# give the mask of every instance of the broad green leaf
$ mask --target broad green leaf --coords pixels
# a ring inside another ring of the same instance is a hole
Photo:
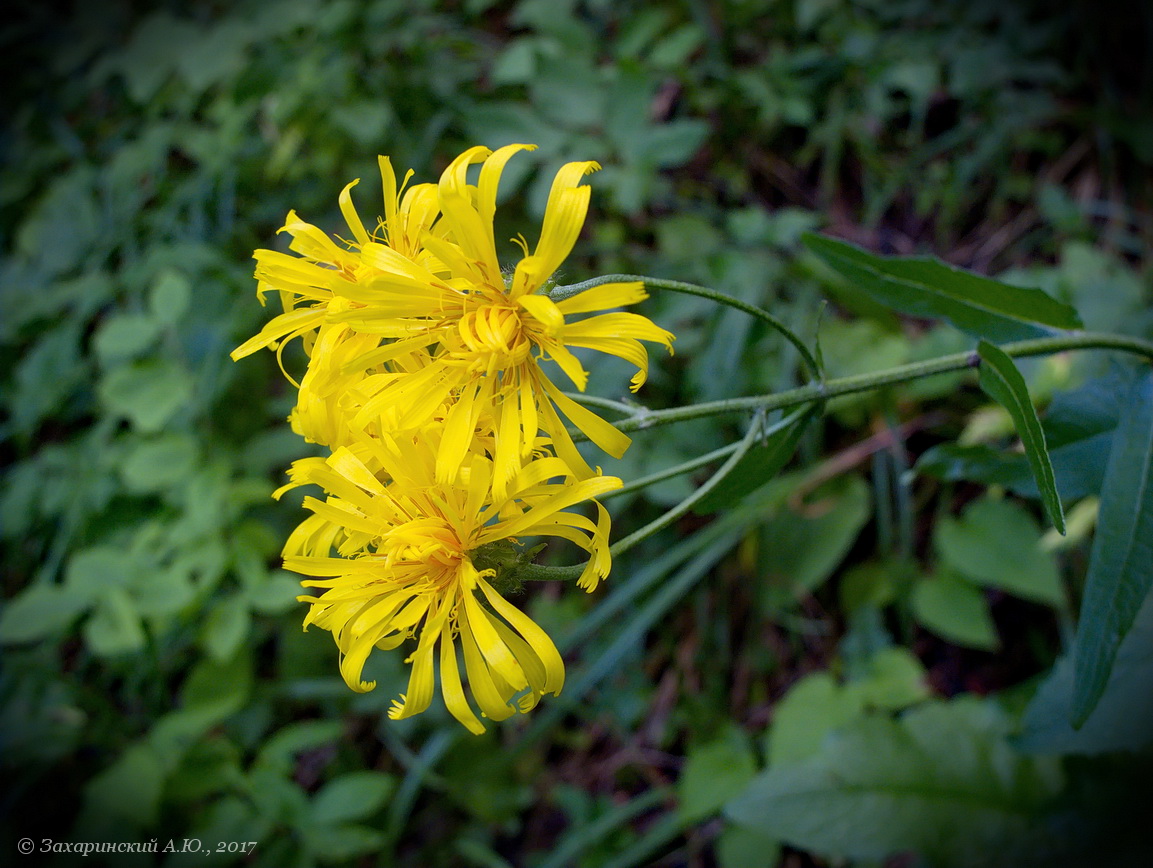
[[[730,727],[721,738],[690,748],[677,786],[679,814],[687,822],[696,822],[718,811],[724,803],[741,791],[756,773],[756,761],[747,734],[735,727]]]
[[[1012,418],[1023,445],[1047,514],[1055,527],[1064,535],[1065,530],[1063,510],[1043,432],[1023,378],[1010,357],[994,345],[983,340],[978,343],[978,353],[980,358],[979,381],[982,390],[1007,409]]]
[[[776,605],[813,591],[827,579],[846,556],[870,516],[870,496],[866,485],[860,477],[854,475],[813,492],[797,512],[789,505],[784,505],[765,523],[760,538],[763,549],[762,562],[770,577],[770,582],[765,588],[767,602]]]
[[[134,558],[122,548],[117,548],[107,545],[100,545],[76,551],[69,559],[65,572],[64,586],[71,591],[93,601],[106,589],[115,587],[124,588],[129,585],[137,572]]]
[[[946,575],[936,578],[924,579],[915,586],[912,601],[914,615],[920,624],[945,639],[956,644],[981,650],[992,651],[999,647],[999,639],[983,593],[976,587],[956,577]]]
[[[741,498],[772,479],[791,458],[811,416],[807,412],[799,420],[763,439],[746,454],[714,489],[693,507],[693,511],[700,515],[705,515],[730,506]]]
[[[112,413],[127,417],[136,429],[144,433],[158,432],[191,398],[193,386],[192,377],[178,364],[168,360],[153,360],[117,367],[102,378],[98,390],[102,399]]]
[[[1117,650],[1153,586],[1153,374],[1146,373],[1133,387],[1114,438],[1101,497],[1097,531],[1092,548],[1074,651],[1074,686],[1071,719],[1075,727],[1087,721],[1105,689]]]
[[[921,705],[894,720],[882,715],[855,719],[822,741],[819,753],[802,762],[772,765],[726,807],[726,814],[737,823],[829,859],[880,860],[898,853],[914,852],[938,868],[984,865],[994,855],[1008,866],[1025,856],[1043,856],[1049,847],[1058,855],[1064,842],[1036,819],[1061,786],[1056,761],[1016,754],[1006,741],[1007,723],[991,704],[965,698]]]
[[[1141,751],[1153,742],[1153,694],[1149,681],[1153,665],[1153,594],[1147,596],[1132,627],[1121,642],[1106,685],[1098,703],[1082,725],[1075,729],[1070,722],[1074,688],[1074,663],[1071,655],[1062,657],[1038,689],[1025,713],[1017,743],[1022,749],[1044,753],[1095,754],[1119,751]]]
[[[13,644],[35,641],[60,634],[77,617],[91,606],[91,600],[88,596],[58,585],[42,583],[37,583],[25,589],[6,603],[0,615],[0,643]]]
[[[1055,300],[1039,289],[1021,288],[956,268],[931,258],[877,257],[851,244],[808,233],[802,240],[819,258],[856,286],[887,306],[909,315],[945,319],[958,328],[975,336],[998,342],[1050,336],[1054,331],[1081,328],[1081,322],[1074,309]]]
[[[944,563],[953,570],[973,582],[1003,590],[1020,597],[1055,606],[1064,606],[1065,598],[1053,555],[1039,547],[1041,533],[1035,521],[1023,508],[1009,501],[984,498],[972,503],[959,519],[945,518],[938,523],[934,542]]]
[[[859,716],[863,713],[862,697],[857,693],[844,689],[829,672],[817,672],[799,680],[776,706],[771,727],[768,732],[766,753],[770,765],[794,763],[808,758],[817,754],[824,739],[833,731]]]
[[[120,587],[111,587],[104,590],[97,599],[96,608],[82,629],[86,644],[94,654],[107,657],[130,653],[143,647],[146,639],[140,615],[128,593]]]
[[[360,771],[346,774],[329,781],[313,796],[310,814],[311,821],[322,824],[336,824],[364,820],[377,811],[388,799],[395,789],[396,781],[393,776],[373,771]]]

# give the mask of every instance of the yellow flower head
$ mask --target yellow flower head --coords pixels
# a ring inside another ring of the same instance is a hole
[[[360,333],[333,318],[340,312],[378,299],[389,288],[403,292],[413,287],[396,276],[398,259],[438,273],[444,270],[421,245],[420,239],[433,232],[439,214],[436,184],[407,185],[411,170],[399,188],[389,159],[379,157],[385,212],[370,236],[351,202],[351,191],[360,181],[348,183],[338,199],[352,238],[338,243],[291,211],[280,231],[291,235],[290,249],[295,255],[264,249],[255,251],[258,297],[263,305],[267,292],[278,292],[284,311],[230,354],[235,361],[266,347],[276,348],[278,362],[287,343],[300,336],[311,359],[300,384],[298,402],[291,417],[294,429],[308,440],[335,447],[349,441],[348,423],[355,411],[356,390],[369,374],[369,367],[388,364],[393,371],[418,369],[427,357],[419,343],[394,341],[381,351],[381,342],[404,334]]]
[[[384,335],[404,347],[420,346],[429,350],[429,365],[412,376],[377,382],[378,390],[355,412],[353,428],[369,426],[380,413],[402,407],[403,424],[416,427],[429,422],[428,407],[443,400],[451,403],[437,465],[437,478],[444,483],[455,475],[468,450],[467,437],[480,413],[489,408],[496,420],[495,488],[501,493],[531,451],[539,429],[553,440],[557,453],[580,477],[592,474],[575,447],[557,410],[606,452],[619,458],[631,442],[628,437],[564,394],[539,367],[540,359],[553,359],[576,388],[583,391],[589,378],[571,348],[581,347],[617,355],[638,367],[631,388],[638,389],[647,377],[648,357],[641,340],[661,343],[671,351],[673,336],[642,316],[629,313],[605,313],[572,321],[570,317],[632,304],[647,297],[640,282],[606,284],[556,303],[542,292],[577,240],[587,212],[591,190],[579,180],[600,167],[594,162],[572,162],[562,167],[553,180],[539,241],[531,254],[522,239],[523,256],[509,275],[502,272],[495,244],[493,224],[500,175],[511,156],[535,146],[518,144],[495,150],[475,146],[454,160],[442,174],[437,188],[440,217],[435,230],[420,237],[428,261],[420,264],[407,257],[376,262],[394,281],[389,289],[372,299],[350,292],[347,284],[333,287],[333,292],[353,303],[330,314],[330,321],[349,325],[356,333]],[[467,183],[468,168],[481,163],[477,184]],[[388,348],[364,356],[361,363],[378,363]]]
[[[493,587],[500,577],[486,565],[485,553],[526,537],[549,536],[571,540],[591,553],[580,584],[590,591],[610,569],[608,512],[596,501],[597,521],[564,509],[621,486],[619,478],[598,476],[577,481],[561,459],[543,456],[525,463],[502,498],[492,496],[492,460],[472,452],[451,484],[438,482],[435,472],[437,437],[432,428],[414,439],[366,438],[336,450],[328,459],[310,458],[294,463],[288,488],[313,482],[326,490],[326,500],[304,499],[312,514],[295,530],[285,547],[284,567],[311,577],[301,584],[326,590],[319,595],[298,598],[312,604],[305,622],[331,631],[340,651],[342,675],[353,690],[367,691],[376,685],[362,680],[362,669],[373,647],[390,650],[414,638],[409,688],[389,713],[395,720],[417,714],[429,707],[434,689],[434,669],[439,668],[442,695],[450,713],[474,734],[485,730],[465,695],[458,660],[459,642],[470,691],[482,714],[495,721],[532,708],[544,693],[558,694],[564,682],[564,663],[548,635]]]

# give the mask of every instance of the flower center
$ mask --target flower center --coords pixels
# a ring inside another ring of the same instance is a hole
[[[528,360],[533,344],[527,323],[522,320],[528,314],[511,306],[495,305],[486,305],[467,312],[459,319],[454,342],[457,346],[450,346],[450,352],[456,358],[467,362],[470,369],[492,372],[516,366]]]

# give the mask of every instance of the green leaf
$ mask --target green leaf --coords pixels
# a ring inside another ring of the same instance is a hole
[[[944,563],[954,571],[976,583],[1000,589],[1023,598],[1054,606],[1064,606],[1065,598],[1053,555],[1040,547],[1041,532],[1032,517],[1021,507],[1009,501],[984,498],[971,503],[960,519],[944,518],[937,525],[934,542]]]
[[[693,507],[693,511],[699,515],[705,515],[730,506],[738,500],[772,479],[791,458],[812,414],[806,411],[795,423],[783,428],[764,438],[745,455],[730,471],[721,482]]]
[[[156,433],[188,402],[192,394],[193,381],[186,371],[177,363],[167,360],[149,360],[119,367],[110,372],[99,383],[99,394],[112,413],[128,418],[136,429],[144,433]]]
[[[1081,321],[1074,309],[1053,299],[1041,290],[1018,287],[952,267],[933,258],[915,257],[906,258],[874,256],[858,247],[823,236],[806,234],[802,240],[821,260],[878,301],[902,313],[923,317],[945,319],[961,330],[988,340],[1000,342],[1048,336],[1058,330],[1081,328]]]
[[[126,824],[132,828],[148,828],[155,823],[159,809],[165,776],[164,765],[152,746],[145,742],[130,747],[109,767],[92,779],[85,787],[85,812],[90,823]]]
[[[1153,586],[1153,374],[1146,373],[1133,387],[1113,443],[1102,492],[1097,531],[1092,548],[1074,651],[1074,687],[1071,719],[1075,727],[1086,722],[1105,690],[1118,648]]]
[[[767,601],[778,604],[813,591],[827,579],[846,556],[870,515],[870,497],[866,484],[859,476],[852,475],[820,489],[812,495],[801,511],[795,511],[788,505],[782,507],[764,526],[760,539],[765,553],[764,565],[769,574],[771,583],[765,587]]]
[[[380,850],[385,842],[384,834],[372,828],[360,825],[318,826],[307,825],[305,835],[309,847],[314,853],[317,860],[323,863],[346,862],[354,857]]]
[[[296,755],[304,751],[314,749],[339,740],[344,732],[344,725],[339,720],[323,721],[318,720],[293,723],[281,728],[264,742],[257,755],[256,764],[286,774],[291,767]]]
[[[247,636],[251,621],[247,600],[241,595],[232,595],[221,599],[215,604],[205,620],[201,636],[202,645],[213,659],[221,661],[230,659]]]
[[[716,840],[716,853],[720,868],[774,868],[779,862],[781,846],[779,840],[764,834],[757,829],[739,825],[731,825],[724,828]]]
[[[161,492],[174,486],[190,476],[195,467],[198,446],[192,437],[181,433],[164,433],[154,439],[138,442],[127,454],[120,468],[121,477],[128,489],[135,493]]]
[[[396,781],[393,776],[376,771],[361,771],[342,775],[325,784],[312,798],[310,821],[322,824],[336,824],[364,820],[377,811],[388,799],[395,789]]]
[[[1147,596],[1132,627],[1121,642],[1105,688],[1097,705],[1079,728],[1074,728],[1070,722],[1074,690],[1074,662],[1071,654],[1062,657],[1038,689],[1025,712],[1016,745],[1026,750],[1046,753],[1089,754],[1122,751],[1140,751],[1153,743],[1153,691],[1149,687],[1149,674],[1153,669],[1153,594]]]
[[[91,599],[86,595],[58,585],[39,583],[25,589],[6,603],[0,615],[0,643],[9,644],[31,642],[60,634],[73,620],[90,607]]]
[[[98,328],[93,338],[93,348],[99,359],[106,363],[141,355],[151,347],[160,332],[160,325],[151,316],[135,313],[124,313],[106,318]]]
[[[771,728],[768,732],[767,755],[770,766],[800,762],[819,753],[822,743],[829,734],[862,714],[863,706],[861,695],[843,688],[829,672],[819,672],[804,677],[793,685],[776,707]]]
[[[153,319],[158,323],[169,326],[177,324],[188,310],[191,301],[192,291],[191,281],[184,273],[167,267],[159,275],[149,291],[148,306]]]
[[[915,586],[912,601],[914,616],[921,625],[954,644],[989,651],[999,648],[999,640],[985,597],[979,589],[956,577],[946,575],[941,577],[922,580]]]
[[[679,813],[685,822],[695,822],[716,812],[747,785],[756,772],[756,762],[750,742],[743,730],[734,726],[727,729],[723,736],[715,740],[695,746],[689,750],[684,769],[677,785]]]
[[[823,741],[819,754],[799,763],[772,765],[725,809],[732,821],[828,858],[878,860],[910,850],[938,868],[984,865],[996,853],[996,864],[1018,864],[1021,857],[1060,852],[1065,842],[1035,819],[1060,787],[1059,767],[1054,760],[1016,755],[1006,740],[1007,723],[992,705],[969,697],[947,702],[931,702],[907,711],[898,721],[882,716],[855,719]]]
[[[896,646],[880,649],[870,656],[859,677],[855,677],[844,688],[859,697],[862,706],[890,710],[900,710],[928,698],[931,692],[927,680],[925,668],[915,654],[907,648]]]
[[[146,638],[140,616],[132,600],[123,588],[111,587],[104,590],[99,597],[93,614],[85,624],[83,631],[86,644],[93,653],[99,656],[110,657],[137,651],[144,646]]]
[[[1064,514],[1043,432],[1024,380],[1011,358],[999,348],[982,339],[977,346],[980,359],[979,380],[981,388],[1009,412],[1023,445],[1047,514],[1050,520],[1061,534],[1065,533]]]
[[[253,675],[251,661],[243,651],[230,661],[203,660],[195,666],[182,686],[181,697],[184,710],[212,722],[219,722],[229,717],[245,705],[252,688]]]

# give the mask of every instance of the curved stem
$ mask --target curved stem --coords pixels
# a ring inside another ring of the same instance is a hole
[[[756,441],[762,429],[763,421],[762,413],[753,420],[737,448],[721,467],[702,485],[688,497],[653,521],[647,524],[610,546],[610,553],[615,557],[626,551],[634,545],[666,527],[684,515],[716,487],[748,452]]]
[[[905,382],[941,373],[979,367],[979,354],[974,350],[869,373],[833,379],[771,394],[707,402],[662,410],[649,410],[613,424],[621,431],[628,432],[689,420],[758,409],[773,410],[870,390],[883,386]],[[1001,349],[1012,357],[1030,357],[1077,349],[1112,349],[1140,355],[1153,362],[1153,343],[1139,339],[1104,333],[1081,333],[1057,337],[1025,340],[1002,345]],[[575,429],[570,432],[575,440],[588,439]]]
[[[710,288],[685,282],[638,275],[613,274],[596,277],[579,283],[554,287],[548,294],[553,301],[559,301],[591,288],[608,283],[641,282],[647,287],[703,297],[746,313],[764,322],[788,340],[799,352],[810,375],[815,379],[820,379],[820,369],[815,359],[803,341],[781,321],[761,308]]]

